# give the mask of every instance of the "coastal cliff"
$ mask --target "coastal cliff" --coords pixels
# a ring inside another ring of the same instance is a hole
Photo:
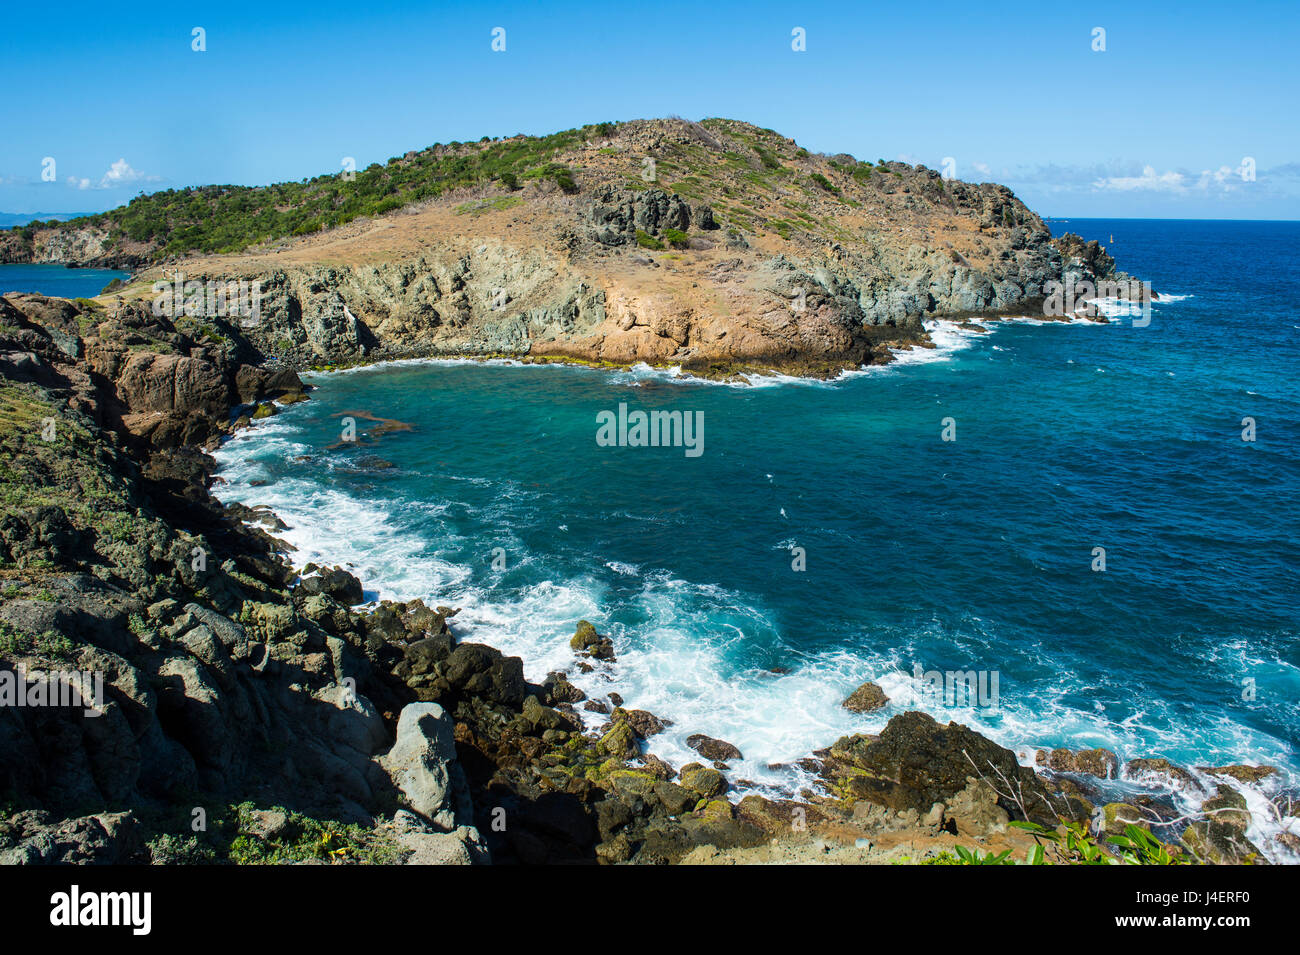
[[[1039,838],[1011,822],[1090,828],[1102,841],[1138,824],[1186,859],[1232,863],[1260,859],[1238,784],[1268,767],[1184,768],[1135,759],[1127,768],[1205,790],[1205,813],[1176,830],[1167,802],[1109,803],[1101,782],[1116,775],[1113,753],[1043,752],[1038,773],[969,728],[906,712],[875,736],[852,734],[800,762],[813,784],[803,793],[729,798],[731,743],[692,734],[699,761],[675,768],[653,754],[662,720],[614,694],[590,700],[560,672],[529,684],[520,659],[458,637],[455,607],[365,600],[365,582],[338,568],[293,568],[274,513],[215,500],[210,450],[227,436],[310,396],[298,370],[398,358],[457,355],[672,365],[713,377],[775,370],[819,377],[891,359],[891,346],[927,345],[926,319],[1035,313],[1049,283],[1124,277],[1102,248],[1069,235],[1057,238],[1004,187],[947,180],[925,167],[812,154],[775,133],[732,121],[659,120],[592,126],[562,134],[430,147],[356,173],[258,189],[210,187],[139,198],[121,210],[60,225],[25,227],[0,236],[0,261],[126,267],[134,278],[91,301],[14,294],[0,299],[0,670],[13,694],[54,670],[99,675],[103,689],[92,707],[0,706],[0,862],[666,863],[952,861],[959,846],[1027,857]],[[154,283],[243,280],[261,290],[251,319],[157,305]],[[613,659],[617,648],[585,621],[573,620],[573,668]],[[882,696],[867,685],[845,703],[865,712]],[[582,729],[591,712],[608,718],[595,734]]]
[[[108,305],[155,298],[154,282],[250,280],[262,287],[261,311],[246,336],[261,352],[294,367],[440,355],[513,355],[626,364],[641,361],[713,375],[770,370],[820,376],[891,359],[890,345],[926,345],[925,319],[1040,312],[1047,282],[1121,277],[1104,249],[1069,235],[1054,239],[1042,220],[1003,186],[950,180],[923,166],[812,154],[780,134],[732,120],[669,120],[602,124],[560,134],[431,147],[352,174],[258,189],[215,187],[141,197],[120,210],[63,224],[12,230],[0,238],[0,261],[116,266],[137,270],[135,280],[101,301]]]
[[[98,674],[104,681],[93,708],[8,705],[0,708],[0,862],[152,862],[675,863],[952,861],[959,846],[1027,858],[1037,839],[1012,821],[1093,827],[1103,841],[1136,824],[1170,840],[1171,809],[1159,800],[1107,804],[1100,784],[1119,768],[1105,751],[1041,753],[1042,773],[1024,768],[1013,753],[959,724],[940,725],[920,712],[896,715],[879,736],[850,735],[801,763],[817,783],[796,798],[750,794],[733,804],[727,760],[739,755],[730,743],[695,734],[699,761],[675,768],[653,754],[662,720],[620,698],[588,699],[558,671],[531,685],[520,659],[457,637],[455,608],[385,601],[363,610],[364,582],[339,569],[289,566],[273,513],[241,506],[223,507],[208,492],[213,461],[200,450],[308,392],[293,370],[264,368],[241,332],[156,316],[141,303],[116,309],[31,295],[0,298],[0,446],[4,459],[0,537],[0,672],[28,687],[51,670]],[[1125,769],[1213,790],[1173,853],[1219,863],[1259,860],[1239,784],[1269,774],[1268,767],[1185,768],[1136,759]],[[592,658],[615,664],[616,646],[584,621],[575,621],[573,666]],[[881,702],[878,688],[866,686],[845,703],[865,712]],[[609,717],[597,733],[584,732],[577,708]]]

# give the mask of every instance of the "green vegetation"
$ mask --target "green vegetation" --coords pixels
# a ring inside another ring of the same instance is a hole
[[[685,231],[674,228],[666,228],[664,232],[664,238],[671,247],[680,249],[688,247],[688,237]]]
[[[637,230],[636,238],[638,246],[648,249],[655,250],[663,250],[665,247],[663,242],[643,230]]]
[[[1145,828],[1132,824],[1126,825],[1124,834],[1107,836],[1105,844],[1119,851],[1110,853],[1079,823],[1063,827],[1064,831],[1052,830],[1031,822],[1011,822],[1011,826],[1027,831],[1034,836],[1037,844],[1027,852],[1021,864],[1011,858],[1011,850],[985,854],[958,845],[951,853],[944,851],[920,863],[924,865],[1053,865],[1188,865],[1189,859],[1173,853]],[[1051,850],[1052,858],[1048,857],[1047,850]]]
[[[376,216],[408,204],[442,196],[454,190],[498,182],[511,191],[527,180],[549,179],[567,193],[578,189],[571,170],[553,161],[554,157],[587,141],[604,138],[615,132],[615,124],[603,123],[541,137],[519,137],[468,145],[435,146],[352,172],[324,175],[300,181],[256,187],[217,185],[167,190],[137,197],[124,207],[70,221],[73,227],[107,228],[112,246],[127,242],[151,245],[153,259],[189,253],[232,253],[266,241],[332,228],[364,216]],[[30,242],[41,223],[33,223],[13,230]]]
[[[399,861],[403,851],[395,844],[358,825],[313,817],[277,805],[263,811],[251,802],[221,807],[208,819],[206,832],[190,833],[190,810],[177,808],[147,819],[146,828],[157,834],[146,842],[152,864],[214,864],[259,865],[286,864],[317,860],[333,863],[390,864]],[[180,802],[185,805],[203,802],[197,793]]]
[[[74,649],[74,643],[66,636],[50,630],[36,635],[26,633],[0,621],[0,658],[10,659],[26,655],[40,656],[57,661],[66,661],[70,659]]]
[[[783,168],[778,156],[768,149],[756,143],[754,147],[764,168],[771,170],[779,170]]]
[[[836,194],[840,194],[840,189],[833,184],[827,177],[820,173],[813,173],[810,177],[815,184],[824,190],[831,193]]]

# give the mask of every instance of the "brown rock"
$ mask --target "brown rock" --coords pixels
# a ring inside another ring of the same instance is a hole
[[[1037,750],[1036,763],[1058,772],[1077,773],[1089,775],[1104,779],[1118,778],[1119,759],[1114,752],[1101,748],[1073,751],[1067,749]]]
[[[693,734],[687,738],[687,745],[706,758],[712,761],[724,761],[730,759],[743,759],[743,755],[739,749],[730,743],[701,734]]]
[[[1172,764],[1166,759],[1137,758],[1127,762],[1125,769],[1126,773],[1130,778],[1139,777],[1152,777],[1166,785],[1179,789],[1197,786],[1196,779],[1186,769]]]
[[[861,713],[873,712],[887,705],[889,700],[880,686],[873,682],[866,682],[857,688],[848,698],[843,701],[842,706],[852,712]]]
[[[1197,767],[1198,771],[1209,775],[1226,776],[1234,779],[1242,783],[1258,783],[1263,779],[1277,774],[1277,768],[1271,765],[1255,766],[1250,766],[1238,764],[1215,767]]]

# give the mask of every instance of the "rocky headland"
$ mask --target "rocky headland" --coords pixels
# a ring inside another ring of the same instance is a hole
[[[429,148],[355,174],[357,178],[321,177],[291,195],[223,187],[144,197],[111,214],[0,233],[0,262],[49,262],[131,268],[135,279],[98,300],[113,310],[134,300],[153,301],[155,282],[255,280],[261,288],[260,313],[244,335],[260,353],[295,368],[439,355],[501,355],[623,364],[646,362],[714,376],[770,370],[820,377],[891,359],[890,346],[928,344],[925,319],[1041,313],[1046,282],[1125,278],[1102,248],[1070,234],[1058,238],[1004,186],[948,180],[924,166],[813,154],[773,131],[718,118],[702,122],[651,120],[601,125],[538,140],[525,137]],[[220,229],[231,219],[253,231],[262,220],[245,211],[275,203],[334,210],[231,254],[177,250],[220,243]],[[350,217],[348,190],[385,195],[383,215]]]

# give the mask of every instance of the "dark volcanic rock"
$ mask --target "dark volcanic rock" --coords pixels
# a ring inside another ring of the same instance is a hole
[[[317,575],[304,578],[299,586],[307,595],[319,594],[328,595],[344,605],[354,605],[362,603],[364,598],[361,582],[355,576],[339,568],[321,569]]]
[[[743,755],[739,749],[730,743],[709,737],[703,734],[693,734],[687,737],[687,745],[706,758],[712,760],[724,761],[730,759],[742,759]]]
[[[947,803],[968,787],[970,780],[984,780],[998,793],[998,804],[1014,819],[1028,819],[1055,826],[1058,814],[1066,811],[1065,800],[1050,793],[1035,773],[1018,765],[1014,754],[961,724],[940,725],[930,716],[917,712],[909,712],[893,717],[877,739],[854,735],[840,739],[831,750],[830,772],[850,794],[898,810],[912,809],[924,814],[936,803]]]

